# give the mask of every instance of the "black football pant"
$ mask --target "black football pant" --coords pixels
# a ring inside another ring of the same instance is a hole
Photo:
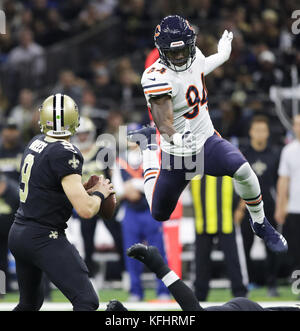
[[[44,297],[42,277],[44,271],[52,283],[67,297],[72,304],[74,310],[83,311],[96,310],[99,305],[98,297],[88,277],[88,270],[84,262],[75,248],[67,239],[63,231],[58,231],[32,222],[27,225],[14,223],[11,228],[8,241],[9,247],[16,260],[16,269],[20,294],[20,300],[15,310],[28,311],[35,311],[40,309],[43,303]]]
[[[283,234],[285,237],[288,243],[289,248],[286,256],[289,269],[290,273],[292,273],[296,270],[300,270],[300,247],[299,243],[300,233],[300,214],[288,214],[285,222],[283,226]]]
[[[206,301],[209,290],[209,283],[211,276],[211,265],[210,256],[213,246],[213,241],[214,235],[206,234],[196,234],[196,250],[195,254],[196,264],[196,272],[195,289],[196,295],[199,301]],[[218,234],[219,242],[220,247],[224,253],[227,272],[231,283],[232,292],[235,297],[243,297],[247,295],[247,288],[243,283],[243,279],[238,254],[238,250],[234,232],[230,234]]]

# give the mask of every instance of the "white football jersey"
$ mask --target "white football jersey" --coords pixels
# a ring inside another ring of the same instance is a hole
[[[152,107],[149,101],[151,97],[167,94],[171,96],[173,105],[173,115],[174,119],[173,124],[176,132],[184,134],[186,128],[190,128],[190,130],[196,138],[196,142],[192,149],[188,149],[170,144],[161,136],[161,146],[162,150],[170,154],[181,156],[188,156],[200,152],[206,140],[214,134],[214,128],[208,112],[207,99],[207,92],[204,80],[204,69],[205,57],[197,47],[196,52],[196,57],[190,68],[184,71],[176,72],[166,66],[158,59],[154,64],[147,68],[143,74],[141,81],[146,99],[148,107]]]

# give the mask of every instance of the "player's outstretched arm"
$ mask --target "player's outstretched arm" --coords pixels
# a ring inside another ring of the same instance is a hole
[[[109,180],[102,177],[104,176],[100,176],[99,181],[92,189],[86,191],[81,181],[81,176],[77,174],[72,174],[67,176],[63,177],[62,182],[62,186],[66,195],[74,208],[80,217],[87,219],[91,218],[96,215],[99,211],[101,204],[101,198],[97,196],[87,194],[97,191],[103,194],[104,198],[107,198],[112,192],[113,187]]]
[[[159,252],[157,248],[153,246],[146,246],[142,244],[138,243],[130,247],[127,251],[127,255],[130,257],[138,260],[145,264],[151,271],[155,273],[158,278],[161,279],[168,288],[175,299],[180,306],[184,311],[198,311],[203,310],[198,301],[192,290],[175,274],[175,272],[169,269]]]
[[[207,75],[225,62],[229,59],[231,52],[231,44],[233,37],[233,36],[232,32],[227,32],[229,31],[225,30],[218,44],[218,51],[217,53],[212,55],[205,58],[204,75]]]

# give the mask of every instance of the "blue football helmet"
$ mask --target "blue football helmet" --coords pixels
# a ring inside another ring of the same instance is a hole
[[[177,15],[171,15],[164,18],[159,25],[156,26],[154,36],[155,45],[159,52],[161,61],[169,68],[175,71],[183,71],[188,69],[194,61],[196,54],[196,33],[187,20]]]

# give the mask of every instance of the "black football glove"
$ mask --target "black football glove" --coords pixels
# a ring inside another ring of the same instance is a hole
[[[107,305],[106,311],[127,311],[129,310],[125,308],[122,303],[117,300],[113,299],[112,301],[111,299]]]
[[[157,273],[160,269],[166,265],[166,264],[157,248],[153,246],[147,246],[140,243],[137,243],[130,247],[127,251],[127,255],[130,257],[138,260],[145,264],[149,269],[155,273]]]

